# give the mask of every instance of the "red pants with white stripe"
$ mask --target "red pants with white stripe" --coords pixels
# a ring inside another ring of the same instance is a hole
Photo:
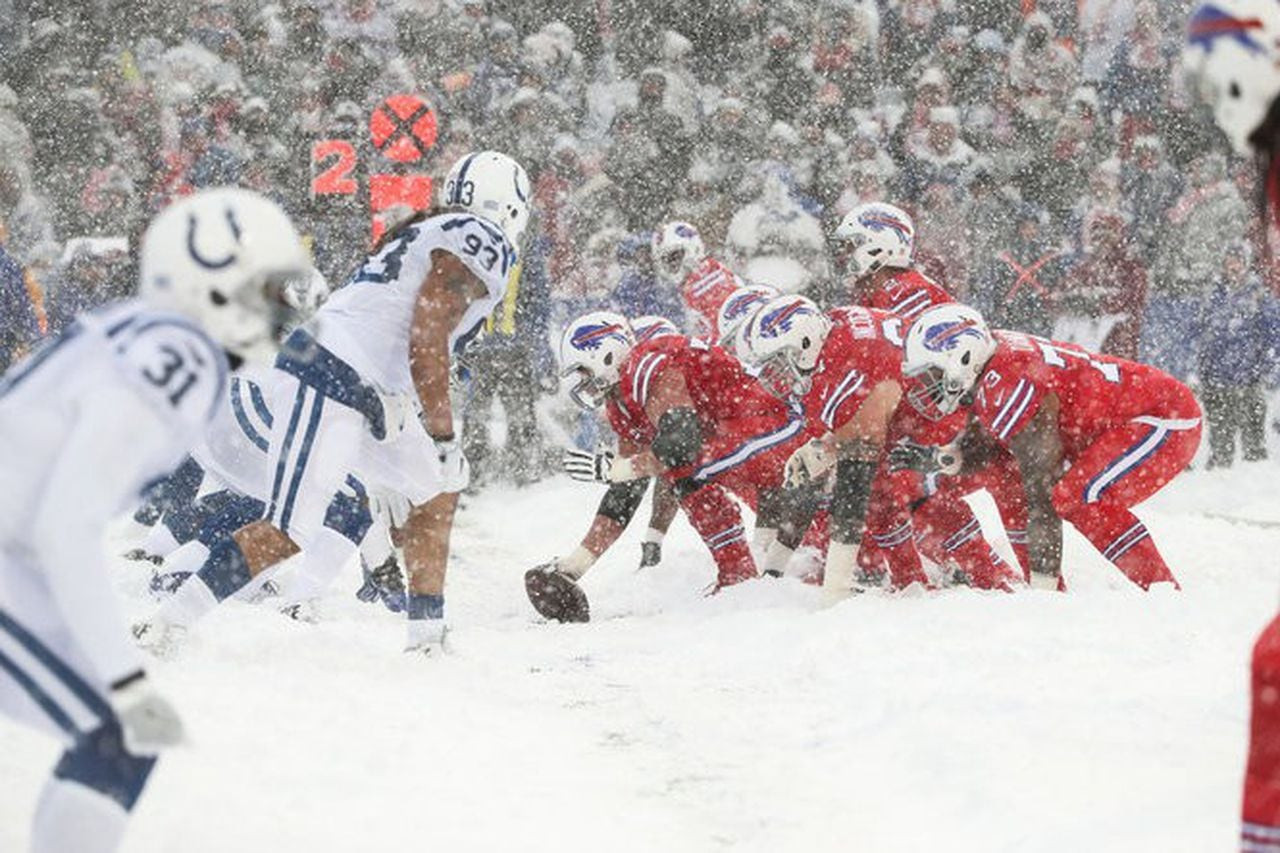
[[[725,488],[713,483],[705,485],[681,498],[680,504],[687,518],[709,549],[717,567],[717,587],[728,586],[757,576],[757,569],[749,547],[739,507]]]
[[[1189,465],[1200,442],[1201,430],[1199,407],[1188,389],[1179,408],[1168,417],[1138,417],[1104,433],[1070,461],[1070,470],[1055,486],[1052,497],[1055,509],[1062,519],[1072,524],[1111,562],[1143,590],[1157,582],[1177,582],[1144,526],[1128,509],[1150,497]]]
[[[1280,614],[1265,627],[1253,649],[1251,686],[1252,702],[1249,749],[1244,782],[1241,845],[1242,851],[1280,851]]]

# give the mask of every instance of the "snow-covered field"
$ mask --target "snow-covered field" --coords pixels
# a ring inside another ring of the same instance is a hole
[[[132,824],[126,849],[142,851],[449,850],[915,850],[1228,851],[1235,842],[1247,709],[1247,662],[1252,639],[1278,604],[1280,526],[1238,525],[1208,512],[1280,522],[1274,463],[1227,472],[1190,472],[1141,510],[1185,587],[1182,593],[1140,594],[1072,533],[1068,546],[1069,596],[1027,591],[1008,596],[960,590],[917,596],[866,595],[829,608],[799,580],[757,581],[708,599],[700,593],[713,577],[709,558],[683,520],[677,520],[662,566],[637,573],[638,533],[630,534],[586,579],[596,621],[571,627],[539,623],[524,598],[520,575],[527,567],[571,548],[583,531],[600,492],[559,479],[523,491],[495,491],[470,501],[459,521],[449,596],[452,655],[438,660],[406,657],[398,618],[354,599],[355,571],[323,603],[320,625],[293,624],[267,608],[232,602],[199,627],[179,656],[154,668],[190,724],[192,743],[162,760]],[[0,851],[23,850],[34,797],[57,751],[50,742],[0,721]],[[135,615],[150,610],[139,569],[122,563],[119,580]]]

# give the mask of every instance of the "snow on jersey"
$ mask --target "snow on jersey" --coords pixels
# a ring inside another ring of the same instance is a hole
[[[1087,351],[1076,345],[1014,332],[994,331],[998,347],[978,381],[973,411],[978,421],[998,440],[1006,445],[1030,423],[1047,395],[1055,394],[1059,401],[1058,425],[1066,459],[1070,461],[1102,434],[1139,416],[1162,412],[1169,405],[1178,405],[1185,392],[1178,381],[1153,367]]]
[[[413,314],[420,287],[431,270],[433,252],[440,249],[459,258],[487,289],[484,296],[469,305],[457,327],[450,332],[449,346],[456,355],[480,331],[485,319],[503,299],[517,258],[516,250],[497,226],[482,218],[466,213],[447,213],[407,226],[361,266],[347,283],[331,296],[314,319],[316,341],[354,367],[364,379],[391,391],[408,392],[414,390],[409,368],[409,341]]]
[[[882,286],[865,299],[866,306],[898,315],[908,324],[920,313],[935,305],[951,303],[955,301],[947,291],[927,276],[914,269],[896,270]]]
[[[762,388],[756,380],[747,375],[737,359],[721,348],[685,337],[666,336],[636,346],[622,365],[618,396],[610,400],[606,410],[610,424],[619,436],[643,446],[650,444],[657,430],[644,411],[651,390],[657,387],[659,378],[673,370],[683,377],[703,429],[704,436],[713,434],[721,423],[761,417],[787,420],[787,410],[785,405]]]
[[[167,426],[167,440],[158,446],[102,447],[102,454],[128,454],[137,459],[126,482],[99,483],[86,471],[86,487],[109,488],[122,508],[146,486],[178,462],[200,436],[225,392],[228,370],[224,353],[200,328],[184,317],[153,311],[138,299],[119,303],[83,315],[0,378],[0,469],[5,472],[5,488],[0,491],[0,517],[19,526],[38,499],[46,476],[55,466],[61,449],[80,426],[105,417],[92,408],[103,399],[112,399],[118,408],[120,396],[100,397],[98,392],[123,385],[132,392],[137,419],[154,419]],[[117,410],[109,414],[114,420],[128,415]]]
[[[832,328],[821,350],[808,390],[801,399],[801,406],[813,432],[819,434],[836,431],[853,417],[874,388],[885,380],[900,382],[902,351],[902,319],[884,312],[860,307],[842,307],[829,312]]]
[[[744,281],[721,262],[709,256],[685,278],[681,288],[681,296],[685,304],[696,313],[705,329],[699,329],[699,337],[704,330],[712,340],[719,340],[718,313],[723,302],[737,289],[745,285]]]

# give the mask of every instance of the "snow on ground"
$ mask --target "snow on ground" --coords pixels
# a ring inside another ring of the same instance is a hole
[[[758,581],[707,599],[700,592],[712,579],[711,562],[687,525],[678,519],[662,566],[637,573],[638,532],[631,534],[587,576],[596,621],[571,627],[539,623],[524,599],[520,575],[527,567],[571,548],[584,529],[600,492],[559,479],[524,490],[492,491],[470,501],[458,525],[449,598],[453,655],[427,660],[401,654],[402,625],[395,616],[354,600],[355,572],[323,602],[321,624],[292,624],[269,608],[232,602],[200,626],[179,655],[154,670],[189,722],[193,743],[163,759],[135,816],[126,849],[138,851],[423,850],[759,850],[1206,851],[1234,847],[1247,712],[1247,663],[1252,639],[1275,609],[1279,590],[1280,502],[1274,496],[1275,466],[1263,463],[1234,472],[1188,473],[1141,510],[1184,585],[1184,592],[1139,593],[1073,534],[1067,545],[1071,593],[867,595],[825,608],[817,591],[793,579]],[[0,721],[0,850],[23,850],[34,797],[57,751],[50,742]],[[135,616],[149,611],[138,568],[120,564],[121,587]],[[1276,526],[1234,523],[1206,512],[1276,522]]]

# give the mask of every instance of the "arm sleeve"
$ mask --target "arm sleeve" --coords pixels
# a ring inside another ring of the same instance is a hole
[[[103,683],[109,684],[142,668],[142,660],[125,626],[104,558],[104,526],[119,510],[121,497],[150,475],[161,475],[164,463],[139,466],[139,455],[127,448],[171,448],[175,442],[169,426],[148,406],[142,405],[127,388],[111,384],[80,400],[80,420],[61,450],[55,466],[49,473],[40,506],[36,510],[32,533],[44,576],[68,631]]]

